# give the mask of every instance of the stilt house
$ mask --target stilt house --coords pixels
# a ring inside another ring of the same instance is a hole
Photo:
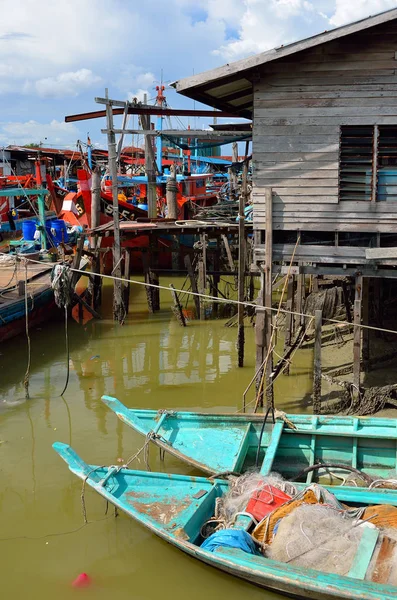
[[[252,120],[253,195],[254,215],[254,264],[260,273],[264,306],[270,307],[272,299],[272,272],[287,272],[298,276],[296,295],[292,278],[289,308],[296,299],[296,311],[302,308],[302,279],[307,274],[355,277],[355,299],[353,316],[346,301],[348,317],[356,323],[369,324],[369,296],[372,295],[378,314],[382,313],[382,294],[384,278],[397,278],[397,8],[357,22],[178,81],[174,84],[178,92],[218,109]],[[271,343],[270,310],[261,318],[257,318],[257,368],[266,364],[266,382],[271,382],[272,366],[264,358]],[[369,360],[369,341],[368,328],[362,335],[358,327],[354,330],[353,385],[357,391],[360,385],[360,362]],[[370,280],[374,290],[369,292]]]
[[[176,82],[177,91],[194,99],[253,121],[253,182],[254,228],[256,232],[255,261],[259,264],[265,257],[266,205],[266,188],[272,188],[273,268],[281,261],[289,262],[299,235],[299,243],[293,259],[307,273],[361,274],[396,277],[397,243],[397,8],[379,15],[291,44]]]

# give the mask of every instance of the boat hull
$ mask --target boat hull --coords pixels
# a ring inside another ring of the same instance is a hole
[[[216,499],[224,494],[228,487],[227,482],[199,477],[132,471],[115,467],[104,468],[86,464],[68,445],[57,443],[52,446],[68,465],[70,470],[108,501],[161,538],[191,556],[213,567],[266,589],[298,598],[317,600],[395,600],[395,588],[349,577],[323,573],[310,569],[305,569],[247,554],[240,550],[223,548],[212,553],[195,544],[202,524],[212,516]],[[376,493],[360,491],[363,503],[376,503]]]
[[[261,436],[264,414],[219,414],[129,409],[115,398],[104,396],[102,400],[124,423],[145,436],[150,435],[153,443],[192,466],[211,475],[227,472],[241,473],[258,463],[264,475],[276,470],[287,479],[293,479],[302,470],[320,462],[343,464],[367,474],[370,479],[383,478],[396,478],[397,420],[362,417],[328,416],[290,414],[285,416],[297,429],[293,429],[281,420],[274,424],[267,422]],[[306,474],[306,483],[312,483],[313,471]],[[341,469],[335,469],[336,474],[342,478],[347,476]]]
[[[26,331],[25,304],[24,297],[21,300],[13,304],[11,312],[9,306],[7,310],[0,310],[0,343],[12,338]],[[48,289],[34,296],[33,308],[29,312],[29,328],[34,327],[54,317],[61,314],[55,303],[54,297],[52,289]],[[29,303],[32,301],[29,298]]]

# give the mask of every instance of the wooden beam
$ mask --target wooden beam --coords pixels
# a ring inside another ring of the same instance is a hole
[[[362,353],[363,371],[367,373],[369,369],[370,353],[370,333],[369,329],[363,328],[362,331]],[[369,325],[369,287],[370,281],[368,277],[363,277],[362,304],[362,320],[364,325]]]

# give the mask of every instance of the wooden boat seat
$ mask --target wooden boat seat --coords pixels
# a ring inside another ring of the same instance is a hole
[[[364,526],[364,530],[355,556],[351,567],[348,576],[357,579],[364,580],[376,546],[380,533],[378,529]]]
[[[284,423],[283,421],[278,421],[274,424],[269,444],[266,450],[265,456],[261,468],[260,473],[265,476],[269,475],[272,469],[273,463],[276,456],[277,451],[281,436],[283,431]]]

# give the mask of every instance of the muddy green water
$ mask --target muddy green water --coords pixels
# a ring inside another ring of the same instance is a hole
[[[111,287],[104,290],[106,319],[85,325],[70,324],[71,364],[70,382],[64,398],[58,397],[66,380],[63,322],[48,324],[32,332],[32,360],[29,402],[24,399],[23,379],[26,366],[26,338],[22,336],[0,346],[0,552],[1,598],[17,598],[66,600],[76,597],[119,600],[183,599],[198,600],[224,597],[233,600],[275,599],[279,596],[247,584],[203,565],[165,543],[123,515],[115,520],[112,509],[105,517],[104,501],[88,489],[86,496],[89,525],[82,528],[81,485],[51,448],[53,441],[68,442],[88,463],[113,465],[118,458],[126,459],[142,446],[143,440],[120,422],[100,401],[101,394],[115,395],[130,407],[179,409],[233,412],[241,408],[243,391],[254,374],[254,331],[246,327],[246,367],[236,368],[236,328],[224,328],[224,321],[190,322],[186,328],[180,327],[170,311],[168,291],[161,295],[162,311],[149,317],[143,288],[133,286],[131,296],[131,312],[125,327],[116,326],[110,318]],[[294,361],[290,377],[279,378],[276,388],[276,406],[290,412],[304,412],[309,403],[311,353],[302,350]],[[166,455],[165,463],[160,463],[157,449],[151,447],[150,459],[152,470],[192,473],[187,466]],[[80,572],[88,572],[93,582],[89,589],[75,589],[70,584]]]

